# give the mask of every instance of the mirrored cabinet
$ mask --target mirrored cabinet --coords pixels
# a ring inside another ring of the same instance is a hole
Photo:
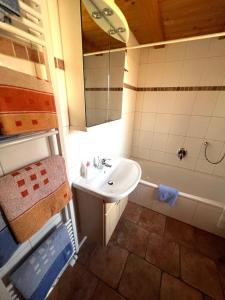
[[[114,53],[107,53],[96,55],[84,56],[84,79],[86,114],[86,125],[89,127],[116,120],[121,118],[122,105],[123,85],[124,72],[125,56],[125,52],[116,52]]]

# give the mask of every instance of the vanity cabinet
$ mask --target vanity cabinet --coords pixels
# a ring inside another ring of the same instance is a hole
[[[105,246],[107,245],[115,229],[126,206],[128,201],[127,197],[113,203],[104,202],[104,200],[93,195],[87,193],[83,191],[76,189],[74,193],[75,200],[77,211],[77,218],[79,239],[82,240],[86,236],[91,241],[96,242]]]
[[[128,201],[127,197],[123,199],[122,199],[117,202],[113,203],[106,203],[102,204],[104,205],[104,240],[106,245],[107,245],[117,224],[118,224],[120,218],[126,206]]]

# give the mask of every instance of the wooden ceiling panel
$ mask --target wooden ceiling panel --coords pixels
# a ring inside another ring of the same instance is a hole
[[[124,14],[128,22],[130,29],[133,33],[140,44],[144,44],[148,43],[194,36],[205,34],[215,33],[225,31],[225,0],[115,0],[115,2],[120,8]],[[100,29],[88,14],[83,5],[82,6],[82,17],[83,39],[83,44],[84,52],[90,52],[108,49],[109,41],[107,34]],[[124,44],[114,39],[111,39],[111,48],[117,48],[124,47]]]

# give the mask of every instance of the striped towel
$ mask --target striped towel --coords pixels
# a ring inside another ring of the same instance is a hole
[[[18,242],[22,242],[26,240],[41,228],[51,217],[57,213],[68,203],[71,198],[71,192],[67,178],[64,159],[60,156],[53,156],[43,160],[32,164],[12,173],[0,178],[0,205]]]
[[[26,74],[0,66],[0,134],[5,135],[12,135],[43,130],[46,130],[58,127],[54,97],[51,84],[48,82]]]
[[[17,244],[12,235],[2,216],[1,211],[0,214],[0,268],[6,263],[17,249],[19,245]]]
[[[45,298],[49,290],[60,272],[69,260],[73,253],[73,249],[66,226],[63,224],[51,234],[47,240],[38,248],[33,253],[11,276],[11,280],[14,285],[18,289],[25,299],[36,300],[41,300]]]

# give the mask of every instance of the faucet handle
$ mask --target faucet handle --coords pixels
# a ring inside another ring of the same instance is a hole
[[[103,163],[107,162],[105,161],[110,161],[112,159],[108,158],[102,158],[101,161]]]

